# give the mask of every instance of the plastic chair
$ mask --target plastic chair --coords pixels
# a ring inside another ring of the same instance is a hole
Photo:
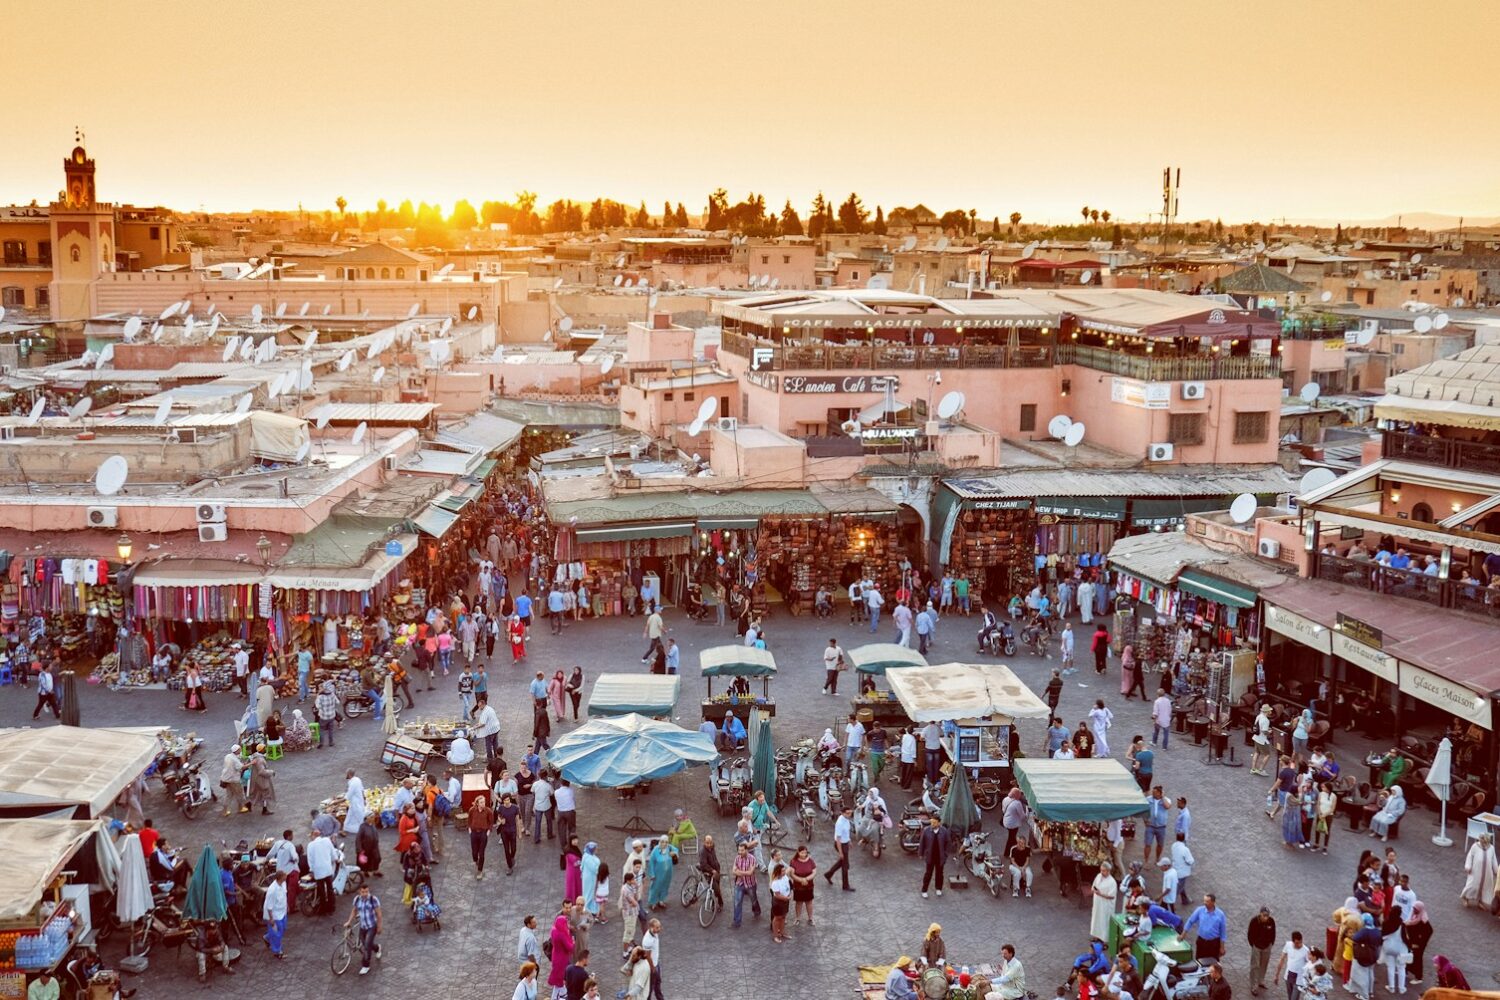
[[[316,721],[309,722],[309,729],[311,737],[311,743],[312,747],[316,747],[320,745],[321,739],[321,731],[320,722]]]
[[[278,760],[282,759],[284,755],[282,740],[268,742],[266,756],[268,760]]]

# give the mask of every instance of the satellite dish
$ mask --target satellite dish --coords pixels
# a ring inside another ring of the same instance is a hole
[[[634,278],[626,278],[624,282],[624,287],[629,288],[635,287],[636,281]]]
[[[1355,344],[1360,347],[1368,346],[1375,339],[1375,330],[1372,328],[1363,328],[1356,333]]]
[[[171,394],[167,394],[162,400],[155,411],[152,422],[154,426],[164,426],[170,416],[173,402]]]
[[[622,275],[617,274],[614,279],[613,283],[615,287],[620,287],[623,283],[624,279]]]
[[[0,321],[4,321],[3,320],[5,313],[5,308],[2,306],[0,306]]]
[[[1059,414],[1051,419],[1047,427],[1049,435],[1053,438],[1060,440],[1065,437],[1072,425],[1072,421],[1070,417]]]
[[[1025,246],[1021,253],[1021,259],[1028,259],[1032,257],[1038,248],[1038,245],[1035,241]]]
[[[332,304],[330,303],[324,306],[321,314],[325,316],[330,315],[332,308]]]
[[[1452,300],[1452,306],[1455,308],[1462,308],[1465,304],[1464,297],[1458,296]]]
[[[564,279],[561,275],[555,279],[553,286],[554,291],[560,289],[564,283]]]
[[[367,431],[367,423],[362,421],[355,428],[352,435],[352,443],[358,445],[364,438]]]
[[[119,492],[124,485],[128,476],[129,468],[127,460],[123,456],[115,455],[104,460],[97,469],[95,479],[96,491],[103,496],[111,496]]]
[[[697,414],[697,419],[703,422],[707,422],[715,417],[718,411],[718,398],[710,396],[704,399],[699,408]]]
[[[311,445],[310,440],[304,440],[298,448],[294,460],[294,462],[299,464],[305,460],[310,451]]]
[[[615,358],[613,353],[605,356],[601,363],[600,370],[601,375],[607,375],[612,369],[615,363]]]
[[[329,241],[330,245],[331,244],[337,243],[340,235],[340,231],[334,231],[331,235]]]
[[[1443,330],[1448,326],[1451,320],[1447,313],[1439,313],[1432,319],[1432,328],[1438,330]]]
[[[332,406],[324,406],[319,408],[315,420],[315,426],[321,430],[327,427],[331,418],[332,410]]]
[[[222,323],[223,314],[216,312],[210,317],[208,336],[210,337],[214,336]]]
[[[1357,240],[1353,245],[1353,249],[1357,250],[1361,250],[1364,248],[1365,244],[1363,240]]]
[[[1086,429],[1084,423],[1071,423],[1063,438],[1063,442],[1070,448],[1075,447],[1083,441],[1086,433]]]
[[[1254,494],[1242,493],[1235,498],[1230,507],[1231,518],[1238,524],[1245,524],[1253,518],[1258,507],[1258,503]]]
[[[319,334],[318,330],[315,328],[310,331],[310,333],[303,345],[304,352],[310,350],[317,342]]]
[[[908,235],[903,241],[901,245],[902,251],[911,251],[917,246],[917,237],[913,235]]]
[[[940,419],[947,420],[952,418],[961,408],[963,401],[961,394],[955,391],[950,391],[942,397],[937,408],[937,413]]]
[[[386,371],[384,367],[377,367],[377,368],[372,374],[372,384],[379,384],[384,378]]]
[[[301,316],[306,316],[310,308],[310,302],[304,301],[300,307],[298,315]]]
[[[142,319],[138,316],[132,316],[125,323],[123,329],[123,336],[126,341],[133,339],[140,331],[142,327]],[[0,313],[0,318],[3,318],[3,313]]]
[[[564,332],[568,332],[573,328],[574,322],[573,318],[570,316],[563,316],[560,320],[558,326]]]
[[[1421,262],[1423,254],[1417,253],[1412,255],[1411,260],[1411,264],[1418,264]]]
[[[1323,290],[1320,296],[1320,300],[1323,302],[1329,302],[1332,298],[1332,292],[1328,290]]]
[[[287,308],[287,303],[281,301],[277,306],[274,315],[279,318],[284,316]]]
[[[453,318],[450,316],[444,318],[440,328],[440,334],[445,335],[450,331],[453,325]]]
[[[160,313],[158,318],[163,321],[172,317],[176,312],[178,303],[174,302],[163,309]]]
[[[1332,483],[1338,477],[1333,471],[1327,468],[1319,467],[1310,470],[1301,477],[1299,488],[1299,494],[1305,494],[1322,488]]]
[[[1422,334],[1428,333],[1433,327],[1433,322],[1432,318],[1426,315],[1421,315],[1416,318],[1413,325],[1416,332]]]
[[[242,360],[249,361],[254,354],[258,349],[258,346],[251,336],[247,336],[242,339],[240,349],[240,353]]]
[[[438,270],[437,274],[440,276],[446,275],[453,272],[455,265],[451,262],[445,264]]]
[[[471,321],[475,319],[477,315],[477,306],[471,306],[466,313],[466,319]]]
[[[704,425],[704,421],[700,419],[694,419],[689,426],[688,431],[690,436],[696,436],[702,432]]]
[[[267,391],[268,399],[275,399],[281,394],[284,384],[284,373],[278,373],[267,386]]]
[[[27,417],[27,424],[34,427],[39,421],[45,409],[46,403],[45,398],[38,398],[33,405]]]
[[[263,308],[259,303],[252,305],[251,312],[251,319],[253,323],[260,324],[263,317]]]
[[[150,334],[153,341],[159,341],[162,331],[162,326],[160,321],[154,321],[150,329]]]
[[[657,305],[659,297],[657,292],[653,290],[650,294],[648,304],[649,308],[655,308]],[[776,283],[776,279],[773,279],[773,288]]]
[[[67,414],[71,419],[79,419],[85,416],[91,410],[93,400],[88,395],[79,400],[68,409]]]
[[[252,394],[247,393],[238,400],[235,409],[236,413],[242,415],[248,413],[251,408],[253,401]]]
[[[414,302],[409,308],[407,312],[407,318],[409,319],[415,317],[419,310],[419,304]]]
[[[345,371],[351,366],[355,359],[353,351],[347,351],[339,358],[336,364],[337,370],[341,372]]]
[[[236,335],[229,338],[222,353],[222,361],[226,363],[229,362],[239,349],[240,337]]]
[[[846,420],[839,426],[848,436],[855,436],[859,434],[861,429],[860,423],[855,420]]]
[[[939,238],[935,245],[935,249],[939,251],[943,251],[947,249],[950,243],[949,237],[944,236],[944,237]]]
[[[1087,285],[1091,283],[1094,276],[1093,270],[1086,269],[1080,274],[1079,283],[1083,285]]]
[[[1302,386],[1299,391],[1299,395],[1302,400],[1307,403],[1311,403],[1318,399],[1321,392],[1320,386],[1315,382],[1310,382]]]
[[[184,320],[183,325],[183,338],[185,340],[191,337],[196,326],[196,321],[192,315],[188,315]]]
[[[97,370],[102,369],[103,366],[113,358],[113,343],[107,345],[95,356],[93,367]]]

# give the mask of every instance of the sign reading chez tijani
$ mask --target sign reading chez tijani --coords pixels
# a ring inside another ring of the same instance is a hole
[[[806,376],[781,374],[781,392],[791,394],[882,393],[889,387],[893,391],[899,390],[899,377],[874,375],[822,376]]]

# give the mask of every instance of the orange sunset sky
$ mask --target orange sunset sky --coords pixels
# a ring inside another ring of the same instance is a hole
[[[359,210],[385,200],[505,199],[522,187],[548,200],[605,196],[658,211],[666,198],[700,212],[710,189],[763,192],[773,208],[789,196],[801,211],[820,188],[837,201],[854,189],[870,205],[976,209],[983,218],[1020,211],[1028,221],[1072,220],[1084,203],[1136,220],[1159,208],[1161,167],[1183,167],[1182,218],[1374,220],[1403,211],[1500,216],[1500,3],[1484,0],[1408,4],[1309,0],[1130,2],[711,2],[389,2],[221,2],[4,0],[2,203],[54,198],[75,124],[99,161],[101,198],[185,209],[329,208],[340,194]]]

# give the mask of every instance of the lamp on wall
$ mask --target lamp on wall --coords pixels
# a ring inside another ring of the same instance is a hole
[[[263,566],[269,565],[269,561],[272,544],[263,532],[256,543],[256,548],[259,554]]]
[[[126,534],[122,532],[117,541],[117,552],[121,561],[128,564],[132,555],[133,547],[133,540]]]
[[[1305,551],[1312,552],[1316,550],[1317,534],[1317,521],[1310,518],[1304,522],[1303,529]]]

